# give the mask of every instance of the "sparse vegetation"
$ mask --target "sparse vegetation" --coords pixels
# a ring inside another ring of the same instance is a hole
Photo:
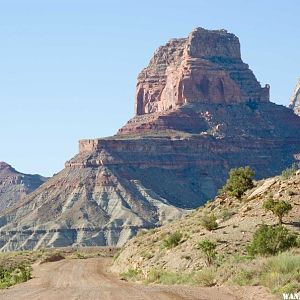
[[[78,251],[76,253],[76,257],[79,259],[86,259],[87,257],[83,254]]]
[[[216,222],[216,218],[214,214],[204,214],[201,219],[201,222],[200,222],[203,227],[210,231],[215,230],[217,227],[218,229],[218,223]]]
[[[291,232],[283,226],[279,225],[274,226],[264,224],[259,227],[253,236],[253,240],[248,248],[249,255],[274,255],[280,252],[285,251],[297,245],[297,235]]]
[[[224,221],[229,220],[232,216],[236,214],[236,210],[232,209],[224,209],[222,210],[221,210],[218,216]]]
[[[18,283],[24,282],[29,280],[31,277],[31,268],[29,265],[21,264],[20,265],[13,267],[0,267],[0,289],[7,288]]]
[[[297,164],[293,163],[291,167],[287,168],[286,169],[282,171],[281,176],[282,178],[286,180],[287,178],[288,180],[291,176],[295,175],[295,174],[298,169],[298,168]]]
[[[152,252],[145,250],[144,250],[140,253],[141,257],[142,257],[146,259],[150,259],[154,256]]]
[[[206,263],[208,266],[213,264],[214,260],[215,262],[217,252],[216,251],[216,243],[211,241],[208,239],[204,239],[198,243],[198,247],[204,255],[205,257]]]
[[[127,272],[124,272],[120,274],[121,279],[126,280],[140,280],[138,279],[142,278],[142,273],[140,269],[129,268]]]
[[[212,268],[206,268],[198,272],[186,273],[177,273],[164,270],[160,269],[154,269],[150,271],[144,281],[146,283],[157,283],[170,285],[175,284],[201,285],[202,286],[212,286],[216,284],[216,270]]]
[[[272,213],[278,217],[278,221],[280,225],[282,224],[282,220],[283,216],[287,214],[292,208],[292,206],[289,202],[282,200],[275,200],[272,198],[270,198],[263,203],[263,207],[267,210],[271,211]]]
[[[130,258],[133,252],[128,252],[123,258],[129,259],[130,263],[139,261],[139,267],[143,268],[143,276],[137,275],[138,279],[149,283],[178,284],[192,284],[204,286],[221,285],[264,286],[274,293],[293,292],[300,290],[300,237],[297,233],[300,209],[297,205],[300,195],[300,176],[297,174],[286,181],[279,176],[256,183],[257,188],[250,191],[244,199],[248,201],[241,201],[235,196],[228,193],[208,202],[205,206],[196,210],[191,214],[172,224],[158,229],[156,233],[138,238],[139,246],[135,253],[136,257]],[[183,236],[177,244],[182,245],[169,251],[164,251],[162,247],[162,240],[168,240],[177,229]],[[275,214],[272,224],[270,220],[271,214],[265,212],[265,208]],[[275,223],[279,223],[284,219],[289,227],[280,224],[270,225]],[[269,224],[257,225],[263,222],[270,222]],[[147,257],[151,257],[151,261],[147,262]],[[286,197],[278,200],[277,196]],[[293,204],[293,210],[288,214],[291,208]],[[255,196],[247,197],[251,193]],[[252,174],[247,177],[251,179]],[[273,198],[268,198],[271,194]],[[213,232],[208,232],[205,228]]]
[[[300,290],[300,280],[299,276],[300,272],[300,255],[292,252],[285,252],[277,255],[266,258],[260,259],[256,261],[251,261],[247,264],[242,266],[242,270],[232,276],[233,283],[243,286],[248,285],[262,285],[270,289],[272,292],[281,294],[285,292],[290,293]]]
[[[177,231],[168,236],[168,237],[163,240],[163,246],[168,249],[174,248],[174,247],[178,246],[183,236],[183,234],[181,232]]]
[[[248,189],[250,189],[254,186],[253,182],[254,172],[248,165],[247,167],[243,167],[231,169],[229,172],[229,177],[226,183],[223,187],[219,192],[220,194],[224,193],[237,198],[240,199]]]
[[[113,261],[116,261],[117,259],[120,255],[121,251],[117,251],[119,252],[115,253],[113,257]]]

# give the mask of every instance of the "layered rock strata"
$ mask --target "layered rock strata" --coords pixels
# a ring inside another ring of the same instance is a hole
[[[277,174],[300,158],[300,118],[288,108],[269,102],[269,86],[262,88],[250,69],[241,59],[239,42],[237,37],[222,30],[211,31],[199,28],[191,33],[188,38],[172,40],[157,50],[149,65],[138,77],[136,103],[136,115],[114,136],[108,138],[83,140],[79,144],[79,154],[64,164],[66,168],[23,200],[0,215],[0,249],[4,251],[20,249],[35,249],[43,247],[63,246],[122,245],[142,228],[155,227],[183,215],[214,197],[225,181],[230,168],[249,165],[255,170],[257,179]]]
[[[239,39],[233,34],[229,33],[225,30],[215,30],[211,31],[201,28],[197,28],[191,32],[187,38],[170,40],[166,45],[159,48],[155,53],[148,67],[143,70],[138,77],[135,105],[137,115],[141,115],[151,113],[164,111],[181,106],[186,103],[194,102],[215,104],[244,103],[250,101],[269,102],[269,85],[262,88],[249,68],[247,64],[243,63],[241,56]]]
[[[25,198],[26,194],[27,195],[36,189],[47,180],[47,178],[37,175],[24,174],[17,171],[8,164],[4,162],[0,162],[0,211],[1,211],[11,206],[17,202]]]

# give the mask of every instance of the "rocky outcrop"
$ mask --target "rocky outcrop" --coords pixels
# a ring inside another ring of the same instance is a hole
[[[295,113],[296,114],[300,116],[300,77],[294,89],[290,99],[290,104],[289,106]]]
[[[8,164],[4,162],[0,162],[0,211],[1,211],[11,206],[24,198],[28,194],[36,189],[42,184],[46,181],[46,178],[39,175],[33,175],[23,174],[17,171]]]
[[[239,39],[223,30],[210,31],[199,28],[191,33],[188,38],[172,40],[157,51],[149,65],[138,77],[136,107],[136,115],[113,137],[79,141],[79,153],[67,162],[63,170],[23,200],[0,215],[0,247],[2,251],[58,246],[95,245],[122,245],[142,228],[155,227],[186,214],[188,210],[200,206],[213,197],[225,181],[230,168],[249,165],[255,170],[257,179],[273,176],[300,159],[300,119],[288,108],[269,102],[268,87],[262,88],[249,68],[241,61]]]
[[[269,86],[262,88],[252,72],[241,59],[239,39],[233,34],[229,33],[225,30],[216,30],[212,31],[201,28],[197,28],[190,33],[188,38],[170,40],[166,45],[159,48],[155,53],[148,67],[141,72],[138,77],[135,105],[137,115],[141,115],[151,113],[164,111],[181,106],[186,103],[196,102],[203,103],[218,103],[222,104],[239,103],[244,103],[250,101],[265,102],[269,102]]]

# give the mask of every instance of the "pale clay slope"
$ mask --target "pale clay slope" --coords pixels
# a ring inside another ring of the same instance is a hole
[[[34,192],[24,203],[19,204],[22,209],[14,208],[9,212],[9,216],[13,216],[14,221],[1,228],[1,232],[10,232],[2,235],[0,241],[0,250],[4,251],[28,249],[35,249],[47,247],[54,247],[84,245],[88,246],[101,245],[114,245],[121,246],[141,228],[151,228],[187,213],[187,211],[175,207],[167,201],[141,185],[138,181],[129,181],[119,177],[105,167],[96,170],[89,168],[85,168],[74,171],[66,169],[50,180],[40,189]],[[0,223],[7,222],[6,216],[0,218]],[[22,229],[24,233],[20,234],[14,230]],[[102,181],[105,176],[105,183]]]

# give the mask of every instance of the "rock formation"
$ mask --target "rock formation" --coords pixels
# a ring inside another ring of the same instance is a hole
[[[247,64],[243,63],[241,59],[240,46],[238,38],[224,30],[209,31],[202,28],[198,28],[191,32],[188,38],[178,39],[174,39],[158,49],[151,60],[149,66],[142,71],[138,77],[135,105],[137,115],[159,112],[182,106],[183,104],[192,102],[217,104],[244,103],[250,101],[269,102],[269,86],[262,88],[249,68]]]
[[[299,115],[300,117],[300,78],[299,78],[297,83],[294,89],[290,99],[290,103],[289,107],[294,110],[295,114]]]
[[[11,206],[24,198],[28,194],[33,191],[46,181],[46,178],[39,175],[33,175],[23,174],[17,171],[8,164],[4,162],[0,162],[0,211],[1,211]]]
[[[172,40],[157,50],[149,65],[138,77],[136,101],[136,115],[114,136],[108,138],[84,140],[79,142],[79,154],[67,162],[64,169],[21,202],[0,215],[0,247],[2,251],[56,246],[87,245],[121,245],[140,229],[157,226],[185,214],[187,209],[198,207],[215,196],[217,191],[223,184],[230,168],[249,165],[255,170],[257,179],[275,175],[300,158],[300,119],[288,108],[269,102],[269,86],[262,88],[250,69],[241,61],[239,41],[237,37],[222,30],[211,31],[199,28],[191,33],[188,38]]]

